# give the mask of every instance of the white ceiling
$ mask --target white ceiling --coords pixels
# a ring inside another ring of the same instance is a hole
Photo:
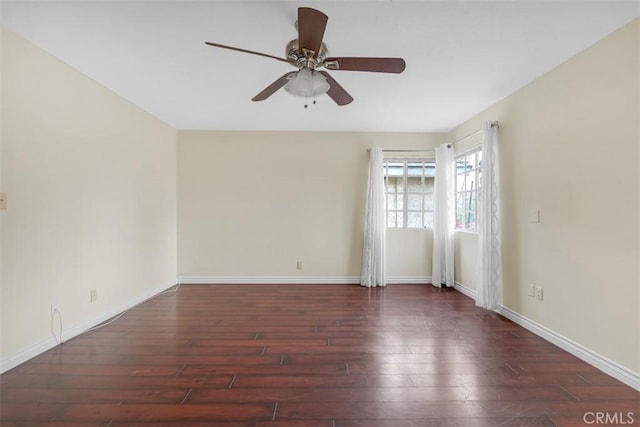
[[[177,129],[360,131],[444,132],[495,103],[638,16],[639,1],[521,1],[307,1],[255,1],[122,1],[118,2],[74,1],[3,1],[0,12],[2,24]],[[340,108],[326,96],[319,97],[318,104],[303,109],[304,100],[280,90],[264,102],[253,102],[249,99],[290,69],[290,65],[266,58],[205,46],[205,40],[283,57],[286,43],[297,36],[294,25],[298,6],[315,7],[330,16],[324,38],[331,56],[397,56],[405,58],[408,67],[402,75],[339,71],[331,74],[356,100]]]

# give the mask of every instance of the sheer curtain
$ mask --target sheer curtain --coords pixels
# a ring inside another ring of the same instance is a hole
[[[434,198],[433,248],[432,263],[432,284],[437,287],[446,286],[451,288],[454,284],[454,244],[455,210],[454,200],[455,182],[455,161],[452,145],[444,144],[436,148],[435,152],[436,156]]]
[[[476,294],[476,306],[492,310],[498,308],[501,302],[502,275],[501,268],[501,238],[500,231],[501,227],[500,210],[497,130],[497,122],[486,121],[483,125],[483,142],[481,171],[482,175],[482,184],[480,188],[479,226],[478,276]]]
[[[386,286],[385,259],[385,234],[386,232],[383,153],[381,147],[373,147],[370,151],[370,159],[365,218],[365,231],[361,275],[361,286],[371,287]]]

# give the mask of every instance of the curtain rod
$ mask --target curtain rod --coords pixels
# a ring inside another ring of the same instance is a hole
[[[396,149],[398,150],[390,149],[384,149],[381,151],[386,152],[435,152],[435,150],[433,149],[416,150],[402,149]],[[370,149],[367,149],[367,151],[370,151]]]
[[[420,150],[402,149],[383,149],[382,152],[435,152],[435,149],[424,149]],[[365,151],[369,152],[372,150],[368,147]]]
[[[435,152],[435,149],[414,150],[404,149],[383,149],[382,152]],[[454,145],[463,141],[480,133],[484,129],[479,129],[451,143],[448,143],[448,146]],[[499,127],[499,123],[500,122],[496,121],[491,122],[491,127]],[[365,151],[370,152],[370,148]]]
[[[482,128],[477,130],[470,133],[471,134],[466,135],[451,143],[452,144],[454,145],[459,143],[482,132],[483,130]],[[494,121],[489,125],[492,127],[498,127],[499,129],[499,123],[498,121]]]

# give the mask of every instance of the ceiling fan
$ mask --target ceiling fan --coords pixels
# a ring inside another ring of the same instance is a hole
[[[315,9],[301,6],[298,10],[298,19],[296,24],[298,32],[298,38],[289,42],[286,47],[286,59],[267,54],[206,41],[207,45],[266,57],[290,64],[298,69],[283,75],[255,96],[252,101],[264,101],[282,87],[288,92],[294,95],[307,98],[313,98],[325,93],[338,105],[342,106],[350,103],[353,99],[346,90],[332,78],[326,70],[366,71],[370,72],[401,73],[405,68],[405,61],[401,58],[355,57],[327,57],[328,50],[323,40],[324,33],[328,19],[327,15]]]

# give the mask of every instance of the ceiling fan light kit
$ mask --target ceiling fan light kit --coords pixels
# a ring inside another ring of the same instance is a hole
[[[324,76],[314,69],[302,68],[291,77],[284,87],[285,91],[296,96],[306,98],[314,98],[325,93],[329,90],[330,86]]]
[[[287,62],[299,71],[285,73],[251,100],[256,101],[263,101],[284,86],[285,91],[295,96],[306,98],[314,98],[325,93],[338,105],[346,105],[354,100],[326,71],[317,69],[323,68],[327,70],[363,71],[389,73],[400,73],[404,70],[406,65],[404,59],[400,58],[333,57],[327,57],[328,49],[322,41],[328,18],[325,14],[312,8],[300,7],[298,11],[298,19],[296,24],[298,31],[298,38],[289,42],[286,47],[287,59],[257,52],[205,41],[207,45],[270,58],[283,62]]]

